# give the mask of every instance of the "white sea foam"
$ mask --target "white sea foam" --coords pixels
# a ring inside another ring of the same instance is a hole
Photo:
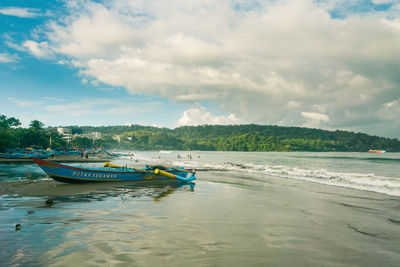
[[[391,153],[390,158],[381,159],[372,161],[369,157],[364,160],[359,154],[354,155],[348,153],[324,154],[274,153],[247,153],[213,152],[208,153],[202,152],[201,158],[196,156],[196,152],[192,152],[193,160],[183,156],[179,158],[179,154],[183,155],[190,152],[178,152],[166,153],[160,157],[159,153],[148,152],[150,153],[136,153],[136,157],[140,163],[144,162],[151,165],[182,166],[196,169],[200,171],[227,171],[245,173],[250,175],[244,175],[245,179],[267,180],[269,176],[291,179],[301,180],[323,184],[342,187],[376,192],[396,196],[400,196],[400,177],[396,172],[400,158],[396,155]],[[224,162],[220,160],[229,160],[229,162]],[[369,170],[364,172],[359,170]],[[271,163],[275,160],[276,164]],[[353,165],[358,166],[353,168]]]
[[[380,176],[370,173],[357,173],[335,172],[324,169],[311,169],[278,165],[274,166],[267,165],[245,164],[228,162],[221,164],[207,164],[202,166],[198,166],[198,168],[205,168],[211,170],[223,170],[248,173],[252,173],[265,176],[270,176],[301,180],[336,186],[382,193],[395,196],[400,196],[400,177],[394,177],[396,178]]]

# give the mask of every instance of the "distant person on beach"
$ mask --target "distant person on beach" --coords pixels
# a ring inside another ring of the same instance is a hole
[[[80,152],[80,157],[83,158],[83,151]]]

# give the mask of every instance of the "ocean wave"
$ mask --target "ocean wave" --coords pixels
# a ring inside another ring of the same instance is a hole
[[[324,169],[309,169],[297,167],[291,167],[280,165],[273,166],[267,165],[262,165],[243,163],[226,162],[221,164],[208,164],[204,166],[199,166],[199,169],[206,169],[214,171],[233,171],[238,172],[251,173],[284,178],[301,180],[329,185],[382,193],[394,196],[400,196],[400,178],[396,178],[380,176],[370,173],[355,173],[335,172]]]
[[[400,162],[400,158],[396,157],[387,157],[383,156],[379,157],[368,157],[350,156],[295,156],[295,158],[317,159],[328,159],[341,160],[339,159],[348,160],[352,160],[371,161],[378,161],[396,162]]]

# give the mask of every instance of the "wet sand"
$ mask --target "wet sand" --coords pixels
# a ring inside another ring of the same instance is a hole
[[[64,184],[50,180],[13,182],[1,184],[0,193],[20,200],[4,206],[0,216],[3,221],[1,225],[0,250],[5,263],[17,265],[51,265],[55,266],[78,265],[165,266],[187,265],[202,266],[266,266],[397,266],[400,261],[400,198],[387,195],[299,181],[269,177],[265,183],[220,171],[200,172],[194,189],[168,184],[99,183],[93,184]],[[36,241],[46,239],[43,249],[36,247]],[[21,223],[21,229],[16,236],[14,222]],[[45,200],[53,199],[52,205],[46,205]]]
[[[63,183],[52,180],[31,180],[29,181],[6,182],[0,183],[0,195],[17,195],[20,197],[48,197],[67,196],[83,194],[95,192],[108,191],[117,188],[131,187],[146,188],[146,187],[151,188],[163,186],[174,186],[179,183],[172,181],[158,181],[155,183],[151,181],[149,182],[115,182],[93,183],[71,184]]]

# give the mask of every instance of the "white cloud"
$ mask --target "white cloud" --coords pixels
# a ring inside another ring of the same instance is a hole
[[[129,92],[163,97],[173,101],[190,103],[204,101],[218,103],[222,112],[236,115],[244,122],[291,125],[324,125],[324,127],[380,131],[382,124],[391,128],[381,134],[398,134],[400,129],[398,125],[382,118],[376,107],[380,107],[391,100],[399,98],[400,72],[400,32],[397,27],[400,13],[394,11],[394,6],[387,11],[356,13],[349,6],[359,6],[363,1],[326,0],[317,2],[309,0],[245,1],[151,1],[132,1],[114,0],[104,4],[90,1],[74,1],[68,3],[68,15],[47,25],[46,41],[25,43],[31,52],[39,57],[50,56],[52,52],[79,70],[82,79],[98,81],[107,85],[125,87]],[[204,122],[195,109],[183,116],[181,123]],[[349,16],[338,19],[332,18],[329,12],[334,8]]]
[[[301,115],[307,119],[307,120],[308,121],[301,126],[312,128],[322,128],[325,126],[320,124],[323,122],[328,122],[330,117],[325,114],[313,112],[301,112]]]
[[[9,63],[16,62],[20,59],[19,58],[17,55],[12,55],[7,53],[0,53],[0,63]]]
[[[206,93],[197,93],[193,94],[187,93],[189,94],[183,94],[176,96],[174,100],[179,101],[186,102],[204,100],[215,100],[219,99],[220,95],[218,92],[208,92]]]
[[[384,19],[386,20],[383,20],[383,22],[392,27],[393,27],[394,30],[400,31],[400,19],[388,20]],[[400,11],[400,8],[399,9]]]
[[[15,16],[23,18],[34,18],[40,16],[41,16],[40,12],[38,9],[30,8],[24,8],[12,7],[8,7],[6,8],[1,8],[0,10],[0,14],[4,15]]]
[[[329,117],[327,115],[319,113],[311,112],[301,112],[301,115],[305,117],[306,118],[314,120],[323,121],[329,121]]]
[[[121,13],[112,12],[102,5],[89,2],[86,2],[85,6],[79,10],[83,12],[82,14],[75,14],[68,18],[69,24],[65,27],[53,22],[50,26],[54,33],[49,36],[50,40],[57,44],[56,49],[59,53],[75,58],[105,57],[113,55],[119,55],[124,48],[129,48],[129,42],[134,39],[133,32],[130,25],[124,22],[124,16],[121,9]]]
[[[61,113],[70,115],[71,116],[83,116],[95,112],[91,110],[92,106],[91,105],[89,106],[82,103],[71,103],[69,104],[65,104],[49,105],[45,107],[45,110],[53,114]]]
[[[156,110],[160,107],[160,103],[156,102],[146,102],[136,103],[134,106],[129,100],[124,100],[101,98],[86,98],[73,103],[63,104],[48,105],[44,106],[45,110],[53,114],[67,114],[76,117],[93,114],[102,115],[114,115],[137,114],[148,113]]]
[[[396,0],[373,0],[371,1],[375,4],[394,4],[399,1]]]
[[[395,106],[398,106],[399,104],[399,100],[394,100],[383,104],[384,107],[387,108],[391,108]]]
[[[298,109],[302,107],[302,103],[301,102],[289,100],[285,105],[286,108],[291,109]]]
[[[400,111],[400,98],[383,104],[383,106],[378,109],[379,111],[378,115],[381,119],[390,123],[394,123],[398,125],[400,125],[400,115],[399,117]]]
[[[17,99],[10,97],[7,99],[12,102],[18,107],[29,107],[34,105],[38,103],[33,101],[28,101]]]
[[[233,113],[227,116],[215,116],[209,112],[202,106],[198,106],[196,107],[190,108],[184,112],[182,117],[178,120],[178,126],[185,126],[210,125],[225,125],[240,124],[241,120],[237,118]]]
[[[40,43],[30,40],[23,42],[23,46],[31,53],[36,57],[39,58],[51,58],[53,53],[52,52],[47,42],[40,42]]]
[[[52,103],[56,102],[61,103],[59,102],[64,102],[67,100],[63,98],[54,97],[46,96],[42,98],[45,101],[51,101]]]

